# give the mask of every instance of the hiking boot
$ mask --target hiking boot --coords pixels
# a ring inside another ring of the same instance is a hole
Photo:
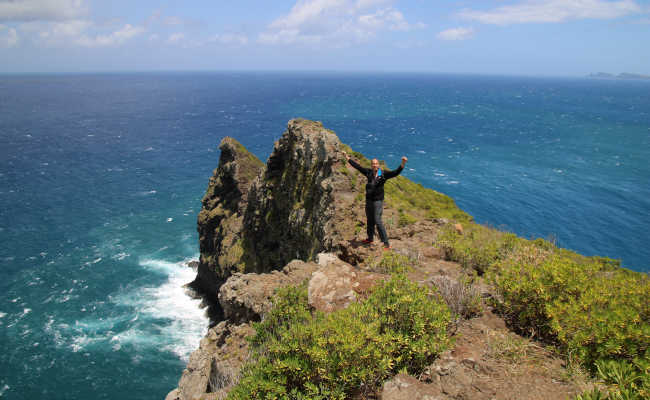
[[[362,243],[367,244],[372,244],[373,242],[373,240],[365,239],[362,242]]]
[[[390,250],[393,248],[388,244],[384,244],[383,250],[386,251]]]

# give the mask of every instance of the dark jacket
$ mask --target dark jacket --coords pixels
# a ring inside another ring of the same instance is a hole
[[[371,168],[364,168],[353,160],[350,158],[349,162],[353,167],[366,176],[368,181],[365,188],[366,190],[366,200],[371,201],[384,200],[384,184],[386,180],[398,176],[404,168],[400,165],[396,170],[391,171],[387,170],[380,170],[382,175],[375,177]]]

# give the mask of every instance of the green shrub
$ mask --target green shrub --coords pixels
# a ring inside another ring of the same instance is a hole
[[[367,261],[367,266],[372,270],[376,272],[388,274],[405,274],[414,269],[415,263],[412,259],[405,255],[397,253],[393,251],[388,251],[383,253],[380,259],[372,258]]]
[[[650,281],[647,276],[622,269],[614,271],[604,270],[603,264],[589,260],[581,262],[557,253],[547,253],[543,256],[529,257],[539,249],[531,244],[522,244],[492,272],[491,278],[502,300],[501,307],[514,317],[516,323],[523,329],[530,329],[544,337],[556,340],[565,351],[587,366],[591,366],[596,360],[612,358],[632,359],[645,352],[650,346]]]
[[[435,245],[444,250],[446,258],[460,263],[479,272],[488,271],[488,278],[496,290],[496,303],[500,311],[508,315],[515,327],[557,344],[565,354],[594,372],[597,361],[606,359],[631,360],[644,356],[647,360],[650,344],[650,280],[647,274],[637,273],[621,268],[619,261],[601,257],[586,257],[565,249],[558,248],[552,243],[543,239],[527,240],[489,228],[471,224],[465,228],[464,234],[458,234],[452,226],[442,228]],[[592,396],[599,396],[594,392],[583,396]]]
[[[650,359],[647,357],[637,359],[632,362],[617,360],[600,360],[595,362],[598,378],[608,387],[603,391],[596,389],[576,396],[574,400],[598,400],[602,399],[613,400],[641,400],[650,398]]]
[[[606,393],[601,392],[598,388],[594,388],[594,389],[583,393],[578,395],[573,399],[575,400],[608,400],[608,397]]]
[[[418,373],[450,344],[446,329],[450,319],[449,309],[433,294],[409,281],[402,275],[396,275],[390,280],[377,287],[365,302],[351,304],[348,308],[328,314],[317,312],[310,318],[304,313],[308,309],[305,288],[285,289],[279,293],[273,308],[262,323],[254,325],[257,332],[253,339],[253,360],[243,368],[241,379],[229,394],[229,399],[265,399],[276,398],[297,399],[318,398],[343,399],[353,395],[374,392],[384,380],[401,370]]]
[[[416,218],[405,212],[399,212],[398,226],[401,227],[407,226],[412,224],[416,222],[417,220]]]
[[[455,228],[450,223],[443,227],[438,235],[435,245],[444,251],[446,259],[458,262],[464,267],[474,269],[481,275],[486,271],[496,262],[504,258],[512,249],[518,239],[514,234],[502,232],[491,228],[476,224],[470,224],[465,227],[462,235],[456,232]]]

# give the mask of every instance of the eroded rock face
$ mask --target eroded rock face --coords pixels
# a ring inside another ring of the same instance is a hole
[[[310,262],[320,251],[338,251],[343,237],[351,235],[360,206],[352,207],[355,201],[354,186],[355,181],[344,157],[343,146],[336,135],[323,127],[321,123],[300,119],[290,120],[285,132],[275,144],[274,149],[265,166],[234,139],[228,138],[222,140],[220,161],[203,199],[203,207],[198,218],[198,226],[201,254],[197,277],[193,286],[209,296],[215,297],[221,285],[234,273],[263,273],[280,269],[294,258]]]
[[[183,372],[177,388],[173,390],[167,395],[166,400],[194,400],[209,397],[219,398],[226,394],[248,356],[248,343],[246,338],[254,333],[253,329],[248,323],[234,324],[227,321],[223,321],[209,330],[206,336],[201,340],[199,348],[192,353],[188,364]]]
[[[199,214],[197,228],[199,235],[200,255],[197,276],[192,286],[207,295],[216,297],[216,290],[232,272],[243,269],[241,265],[241,258],[243,253],[241,245],[241,231],[244,211],[250,185],[253,180],[263,168],[263,163],[234,139],[227,137],[222,140],[219,147],[221,151],[219,165],[214,171],[205,194],[202,200],[202,209]]]
[[[299,260],[294,260],[288,264],[280,271],[274,271],[264,274],[251,273],[247,274],[235,273],[222,285],[219,291],[219,301],[225,316],[228,320],[235,323],[261,320],[262,316],[270,310],[272,296],[278,288],[290,285],[298,285],[310,278],[312,272],[317,269],[318,265],[312,262],[306,263]]]
[[[298,119],[289,121],[287,129],[275,146],[264,171],[251,185],[244,221],[245,250],[248,264],[253,267],[251,271],[262,272],[281,267],[292,259],[311,260],[320,252],[333,249],[341,236],[336,223],[337,209],[345,204],[342,192],[349,191],[349,178],[340,171],[346,164],[341,143],[337,136],[319,123]]]

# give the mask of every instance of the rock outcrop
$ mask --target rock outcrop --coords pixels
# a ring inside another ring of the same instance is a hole
[[[221,151],[219,163],[212,176],[205,194],[202,200],[202,209],[199,214],[197,228],[199,235],[200,257],[197,276],[192,286],[213,300],[216,295],[216,290],[233,271],[242,270],[241,259],[243,252],[241,248],[241,228],[249,190],[251,184],[263,167],[263,163],[233,138],[225,137],[219,147]]]
[[[312,262],[306,263],[299,260],[289,262],[281,271],[275,271],[265,274],[251,273],[247,274],[235,273],[221,286],[218,297],[226,319],[235,323],[261,320],[261,317],[271,308],[271,299],[276,289],[283,286],[292,285],[299,285],[310,278],[313,273],[319,266]]]
[[[198,228],[201,254],[197,277],[192,286],[214,300],[221,286],[232,273],[261,273],[281,269],[292,259],[310,261],[321,251],[337,251],[345,232],[354,229],[351,223],[354,184],[344,157],[343,146],[337,136],[317,122],[296,119],[290,121],[285,132],[277,142],[265,166],[258,159],[232,138],[225,138],[220,145],[221,157],[204,197],[203,206],[198,218]]]

